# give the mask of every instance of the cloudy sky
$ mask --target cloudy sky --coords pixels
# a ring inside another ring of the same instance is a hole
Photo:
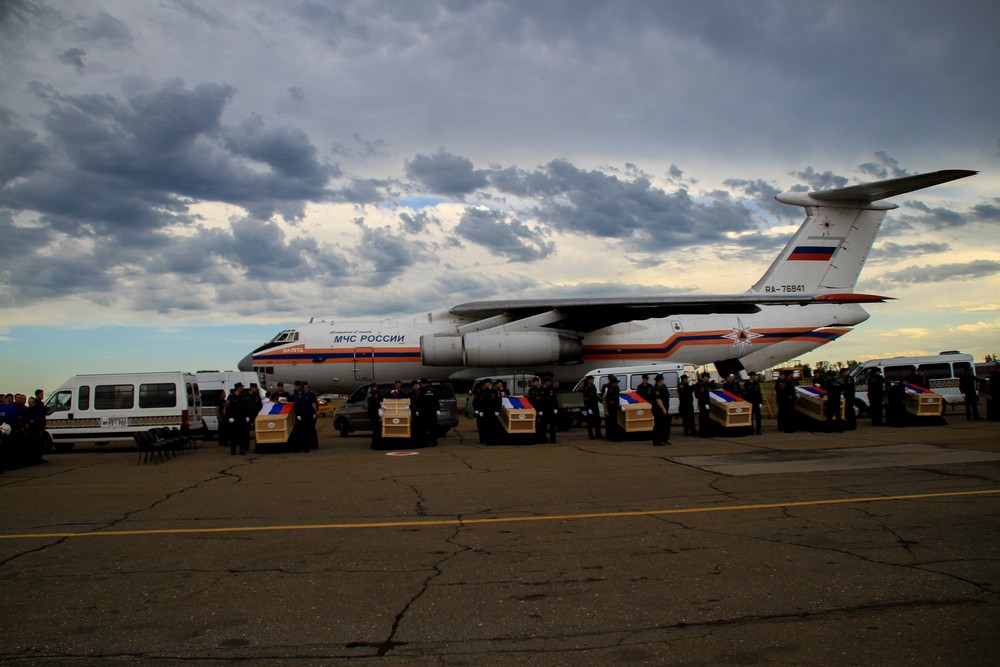
[[[117,0],[0,0],[0,385],[7,389],[53,388],[75,372],[233,367],[243,355],[284,327],[316,317],[380,317],[439,308],[481,298],[742,291],[756,280],[801,221],[801,209],[776,204],[774,194],[794,188],[818,189],[946,168],[979,169],[976,177],[897,198],[857,288],[899,298],[870,308],[874,317],[852,334],[810,356],[830,360],[959,349],[981,356],[1000,351],[1000,39],[1000,5],[991,1],[541,1]]]

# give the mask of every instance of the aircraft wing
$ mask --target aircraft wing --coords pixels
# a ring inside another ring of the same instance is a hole
[[[557,312],[560,317],[545,324],[545,328],[573,330],[584,333],[622,322],[691,314],[745,314],[759,312],[764,305],[794,305],[860,303],[884,302],[892,297],[851,293],[834,294],[775,294],[741,293],[730,295],[690,295],[642,297],[575,298],[477,301],[457,305],[449,310],[451,314],[472,319],[484,319],[503,315],[514,321],[549,312]]]

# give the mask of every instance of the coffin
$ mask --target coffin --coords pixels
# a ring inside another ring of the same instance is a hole
[[[709,408],[709,418],[725,427],[739,427],[752,426],[752,415],[751,404],[730,392],[723,390],[713,390],[709,392],[710,401]]]
[[[411,434],[411,414],[409,408],[409,398],[405,399],[384,399],[382,403],[383,414],[382,419],[382,438],[409,438]]]
[[[944,404],[942,396],[921,387],[909,383],[905,385],[906,393],[904,404],[906,411],[916,416],[941,416]]]
[[[618,426],[628,433],[652,431],[654,427],[654,417],[651,405],[635,392],[624,392],[619,395],[620,409],[618,416]]]
[[[502,428],[508,433],[534,433],[536,429],[536,410],[525,397],[506,397],[502,399],[500,420]]]
[[[294,404],[277,402],[265,405],[255,419],[255,440],[257,444],[280,443],[288,443],[295,423]]]
[[[826,421],[827,417],[827,404],[828,400],[826,391],[819,387],[811,385],[805,385],[796,387],[797,398],[794,405],[795,410],[817,421]],[[841,419],[844,419],[844,402],[841,400]]]

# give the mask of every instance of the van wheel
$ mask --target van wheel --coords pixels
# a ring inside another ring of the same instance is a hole
[[[866,405],[862,402],[856,399],[854,403],[854,408],[857,419],[858,418],[868,417],[868,409]]]
[[[58,443],[54,443],[54,447],[56,451],[65,453],[73,449],[75,443],[67,443],[62,442]]]
[[[346,420],[340,419],[334,424],[334,428],[339,431],[340,437],[347,437],[350,435],[350,431],[349,426]]]

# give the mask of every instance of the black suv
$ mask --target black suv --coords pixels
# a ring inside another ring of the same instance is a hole
[[[368,417],[366,400],[370,387],[370,382],[355,390],[346,402],[336,409],[333,416],[333,426],[344,437],[356,431],[370,432],[370,422]],[[430,382],[439,400],[438,437],[442,437],[459,423],[455,393],[450,383],[435,380]],[[379,383],[378,387],[382,397],[387,398],[395,383]],[[410,394],[409,387],[403,386],[403,398],[409,398]]]

